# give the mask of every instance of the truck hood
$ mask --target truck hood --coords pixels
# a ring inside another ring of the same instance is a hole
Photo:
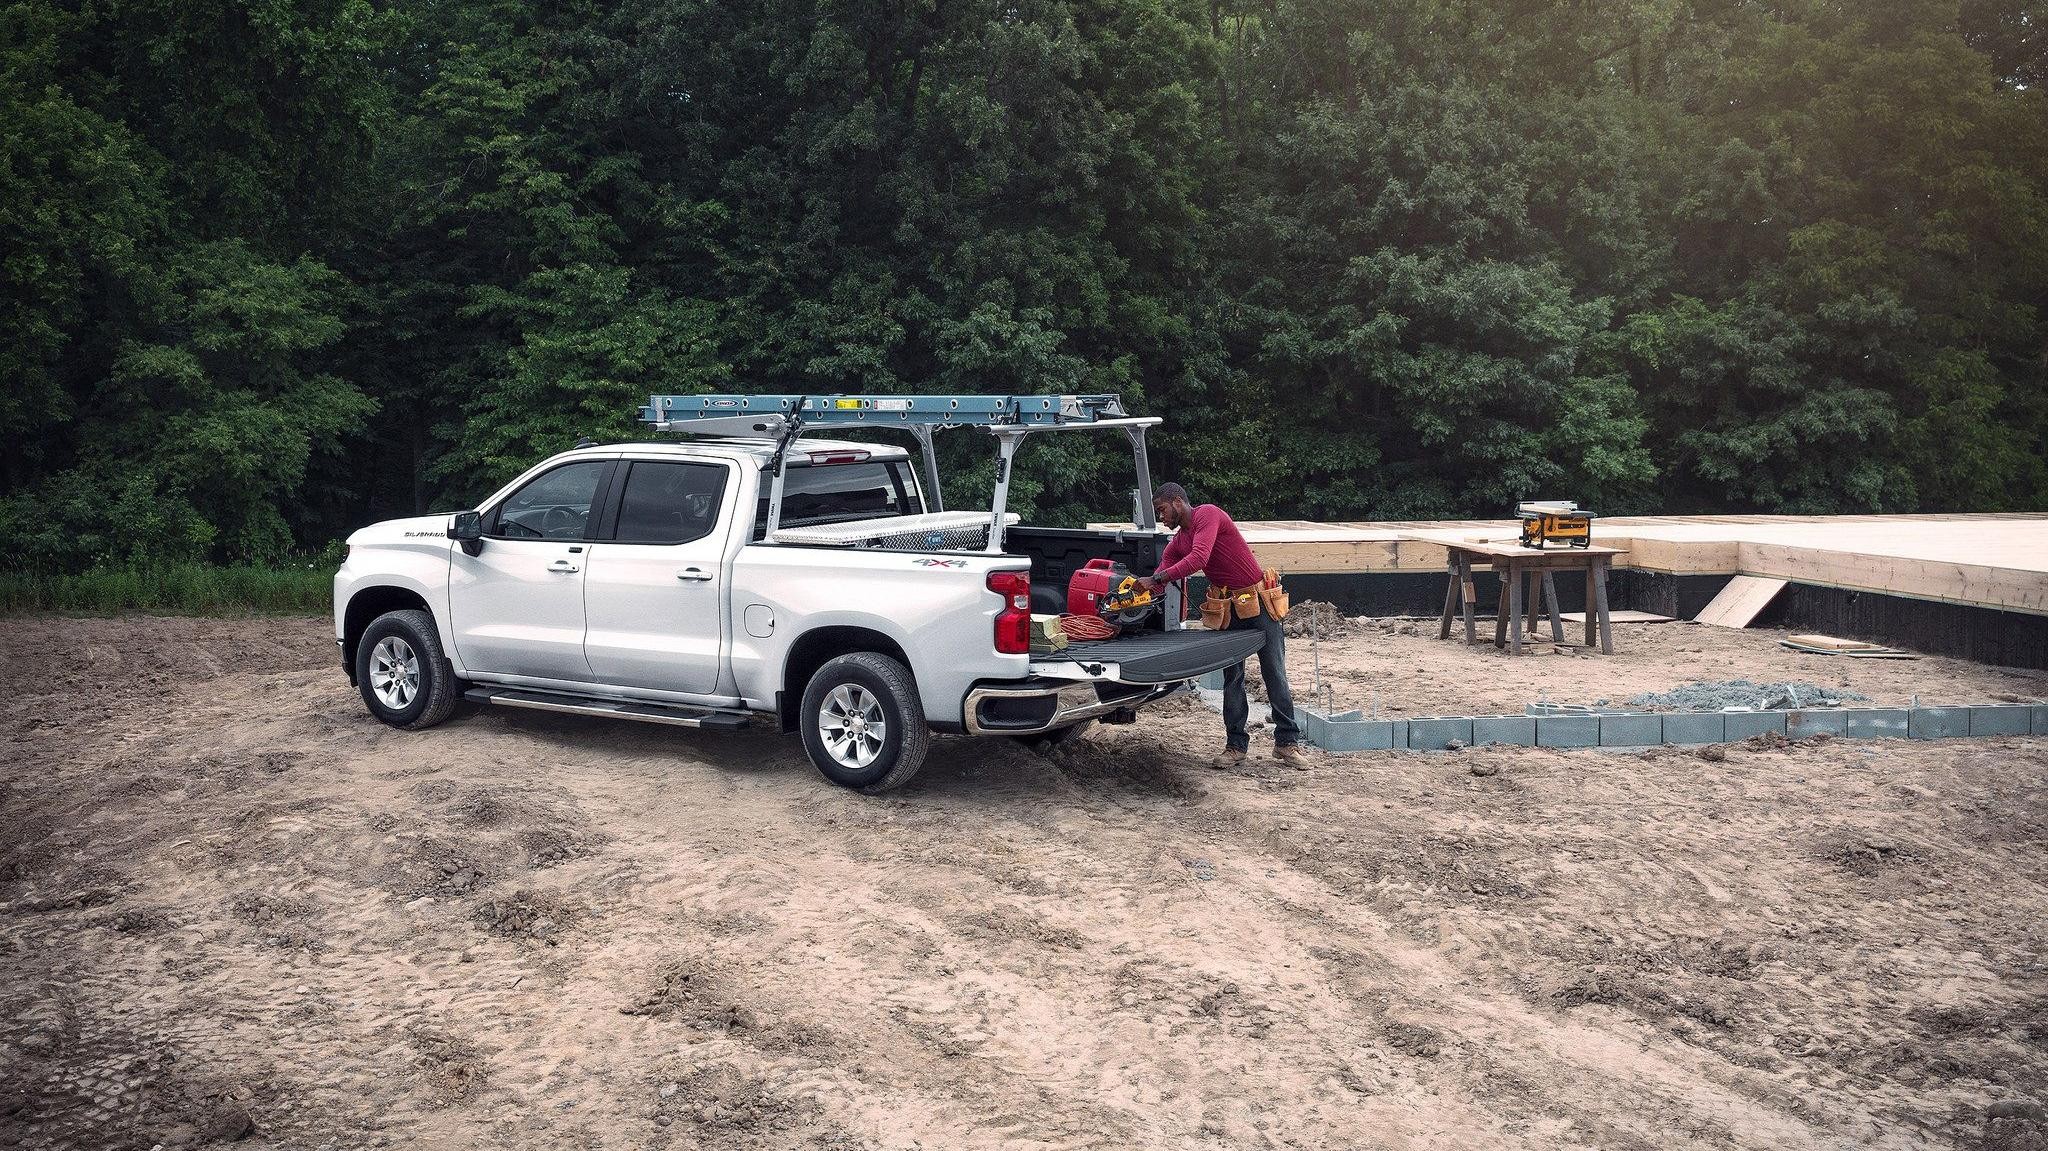
[[[370,546],[416,546],[426,543],[449,544],[446,534],[451,514],[443,514],[387,520],[361,528],[347,538],[347,544],[353,547]]]

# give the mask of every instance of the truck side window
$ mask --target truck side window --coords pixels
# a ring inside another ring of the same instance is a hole
[[[729,469],[721,465],[697,463],[634,461],[627,476],[614,537],[620,543],[679,544],[703,538],[715,529]]]
[[[586,526],[598,485],[610,461],[590,460],[566,464],[536,477],[504,500],[491,514],[485,533],[498,538],[579,540],[585,538]]]

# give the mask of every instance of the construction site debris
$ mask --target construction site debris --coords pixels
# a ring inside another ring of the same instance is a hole
[[[1638,694],[1627,701],[1631,706],[1660,711],[1696,712],[1719,711],[1735,708],[1773,709],[1840,706],[1844,702],[1866,702],[1869,697],[1843,687],[1829,687],[1803,682],[1764,684],[1739,679],[1688,684],[1666,692]]]
[[[1779,641],[1780,646],[1807,654],[1837,655],[1862,658],[1917,659],[1916,655],[1899,649],[1865,641],[1846,639],[1816,634],[1795,634]]]
[[[1348,617],[1334,604],[1311,600],[1294,604],[1282,624],[1284,635],[1289,638],[1334,638],[1361,630],[1366,621]]]

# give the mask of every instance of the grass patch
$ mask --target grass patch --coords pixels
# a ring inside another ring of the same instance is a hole
[[[331,611],[334,567],[328,564],[289,567],[219,566],[191,564],[139,570],[96,570],[70,575],[0,571],[0,615],[39,612],[102,614],[137,611],[200,615],[323,614]]]

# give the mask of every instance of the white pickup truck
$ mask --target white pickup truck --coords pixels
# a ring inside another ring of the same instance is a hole
[[[334,619],[343,665],[373,716],[404,729],[437,725],[467,701],[707,728],[742,727],[761,714],[800,734],[810,759],[832,782],[873,793],[903,785],[920,769],[931,731],[1062,739],[1185,689],[1188,679],[1245,660],[1261,643],[1257,630],[1208,632],[1181,627],[1179,594],[1135,630],[1047,655],[1030,651],[1030,613],[1062,611],[1069,577],[1091,559],[1112,558],[1141,573],[1154,570],[1167,537],[1153,526],[1143,434],[1158,418],[1128,418],[1114,397],[655,397],[642,419],[682,440],[579,447],[539,463],[471,511],[383,522],[354,532],[335,582]],[[1123,430],[1136,454],[1138,531],[1020,528],[1004,509],[1011,459],[1026,435],[1070,429]],[[999,458],[994,507],[987,512],[942,511],[930,435],[951,427],[983,427],[996,437]],[[805,426],[911,431],[922,450],[923,478],[902,446],[801,437]]]

